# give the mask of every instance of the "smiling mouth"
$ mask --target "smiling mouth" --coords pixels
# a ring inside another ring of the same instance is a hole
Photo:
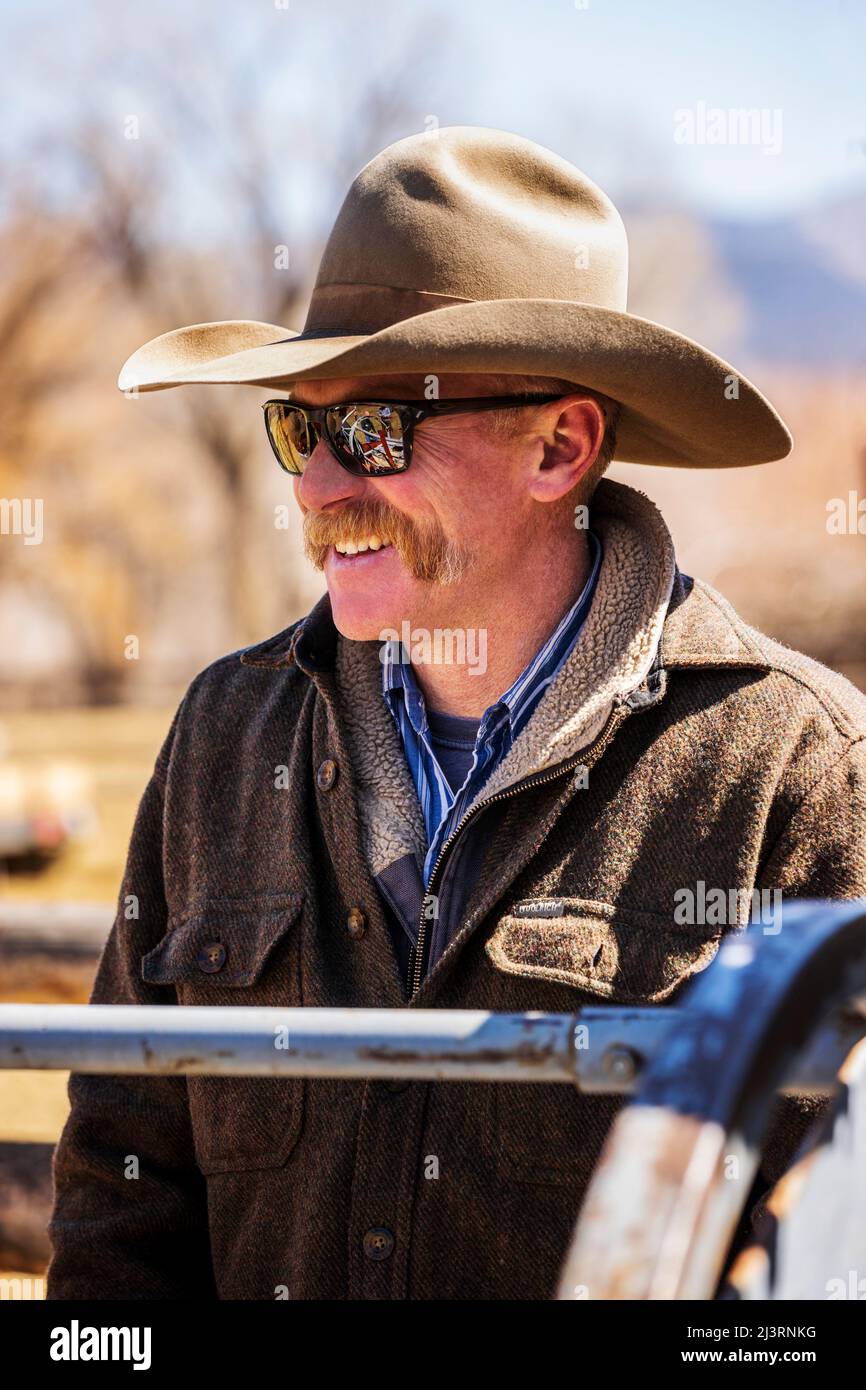
[[[340,541],[334,542],[334,550],[341,556],[346,557],[366,553],[371,551],[375,552],[390,547],[390,542],[381,538],[377,535],[372,535],[361,541]]]

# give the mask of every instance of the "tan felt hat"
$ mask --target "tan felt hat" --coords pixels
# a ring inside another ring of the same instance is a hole
[[[793,440],[768,400],[733,367],[684,335],[626,312],[628,241],[620,215],[606,195],[572,164],[529,140],[493,129],[450,126],[397,141],[375,157],[353,181],[325,247],[303,332],[248,320],[191,325],[153,338],[127,360],[117,381],[121,390],[155,390],[183,384],[205,383],[287,387],[306,378],[353,378],[395,373],[482,373],[551,376],[599,390],[621,403],[616,458],[637,463],[699,467],[736,467],[787,456]]]

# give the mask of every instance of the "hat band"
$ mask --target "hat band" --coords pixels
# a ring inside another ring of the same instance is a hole
[[[302,337],[342,334],[350,336],[374,333],[403,320],[440,308],[472,301],[460,297],[373,284],[340,284],[318,287],[313,291]]]

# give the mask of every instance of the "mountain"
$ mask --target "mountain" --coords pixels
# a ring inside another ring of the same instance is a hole
[[[708,229],[723,271],[749,306],[741,343],[748,355],[765,360],[827,366],[866,366],[866,194],[835,202],[801,216],[760,223],[710,221]]]
[[[629,308],[635,313],[663,322],[745,366],[751,361],[837,370],[866,367],[866,197],[866,193],[828,202],[797,215],[761,221],[706,218],[681,206],[634,206],[624,209],[631,254]]]

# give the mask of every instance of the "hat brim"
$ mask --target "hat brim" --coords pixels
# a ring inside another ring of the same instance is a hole
[[[284,387],[307,378],[329,379],[411,373],[482,373],[551,376],[598,390],[621,403],[615,458],[632,463],[689,467],[739,467],[781,459],[790,452],[793,438],[767,397],[731,365],[692,340],[648,319],[578,302],[535,298],[467,302],[426,312],[369,334],[322,336],[299,334],[275,325],[243,321],[195,325],[170,332],[148,342],[127,360],[117,381],[120,390],[150,391],[188,384],[237,384]]]

